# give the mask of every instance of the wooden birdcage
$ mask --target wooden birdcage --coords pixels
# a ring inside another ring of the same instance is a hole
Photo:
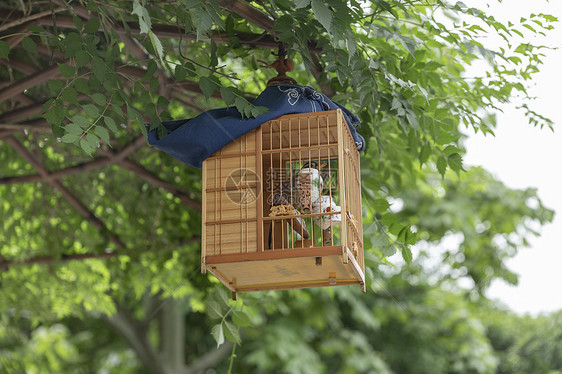
[[[230,143],[203,162],[202,272],[209,271],[235,294],[239,292],[359,284],[365,292],[359,154],[341,110],[281,116],[266,123]]]

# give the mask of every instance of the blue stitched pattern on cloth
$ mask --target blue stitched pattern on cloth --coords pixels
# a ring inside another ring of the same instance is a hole
[[[341,109],[359,151],[365,149],[365,142],[362,136],[358,134],[355,128],[359,123],[359,118],[344,107],[332,101],[322,94],[307,86],[291,85],[274,85],[266,88],[252,103],[256,106],[266,106],[269,111],[254,118],[243,118],[235,107],[221,108],[207,111],[191,119],[162,122],[168,132],[166,136],[159,139],[155,130],[148,132],[148,139],[149,143],[183,162],[198,168],[202,167],[202,161],[209,157],[217,151],[234,140],[264,123],[283,115],[289,114],[325,111]]]

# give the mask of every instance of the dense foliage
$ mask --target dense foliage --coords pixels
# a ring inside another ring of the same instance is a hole
[[[0,313],[0,370],[11,372],[110,372],[193,373],[214,366],[218,372],[355,373],[504,373],[561,371],[560,314],[535,319],[515,316],[487,305],[482,293],[494,278],[516,283],[516,276],[505,267],[505,260],[515,255],[539,226],[552,220],[553,212],[543,206],[534,189],[511,190],[481,169],[462,166],[463,130],[493,133],[495,108],[515,95],[524,97],[523,112],[534,125],[551,126],[550,121],[533,112],[525,87],[541,64],[540,47],[527,43],[525,35],[547,32],[555,18],[539,13],[506,25],[462,2],[381,0],[365,2],[333,0],[273,0],[256,2],[185,0],[161,2],[107,0],[30,2],[10,0],[0,3],[0,128]],[[274,72],[259,61],[272,62],[279,42],[285,43],[297,69],[291,74],[302,85],[310,85],[359,114],[368,147],[361,160],[368,289],[366,296],[353,287],[250,294],[233,303],[216,280],[199,274],[199,256],[201,173],[138,141],[148,123],[164,135],[161,120],[187,118],[207,109],[233,104],[245,116],[256,116],[260,110],[247,101],[258,95]],[[505,44],[494,50],[481,39],[489,31],[501,36]],[[408,265],[392,267],[386,258],[399,251]],[[483,69],[469,71],[469,65],[484,61]],[[443,244],[452,238],[457,244],[452,249]],[[524,353],[530,359],[523,363],[515,358]]]

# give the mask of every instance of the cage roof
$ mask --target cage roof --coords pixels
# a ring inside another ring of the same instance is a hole
[[[286,114],[291,114],[317,112],[341,109],[359,152],[365,148],[365,141],[357,132],[355,127],[359,124],[359,118],[349,110],[308,86],[282,84],[269,86],[253,101],[252,105],[268,107],[269,111],[254,118],[244,118],[235,107],[220,108],[207,111],[194,118],[162,122],[168,133],[165,137],[158,138],[156,130],[149,131],[148,136],[149,143],[185,163],[200,168],[204,160],[226,145],[246,133],[271,120]]]

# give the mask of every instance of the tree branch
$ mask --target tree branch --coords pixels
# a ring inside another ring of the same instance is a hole
[[[5,140],[28,162],[32,165],[43,178],[43,180],[47,182],[57,189],[68,202],[87,220],[97,228],[108,232],[109,239],[119,248],[125,248],[125,246],[117,236],[106,228],[104,223],[97,217],[60,182],[52,177],[44,166],[38,161],[32,153],[27,150],[14,136],[8,136]]]
[[[36,264],[50,264],[59,262],[74,261],[79,261],[89,259],[100,259],[111,258],[124,255],[130,256],[139,253],[139,251],[133,253],[132,249],[123,251],[102,253],[89,253],[77,254],[73,253],[69,254],[63,254],[59,257],[49,256],[39,256],[21,260],[9,260],[0,255],[0,267],[8,268],[12,266],[22,266]],[[189,241],[174,243],[168,246],[167,249],[180,246],[183,246],[191,242],[201,242],[201,236],[193,236]]]
[[[22,16],[17,18],[13,21],[0,26],[0,32],[4,31],[27,22],[36,20],[47,16],[51,19],[52,13],[57,13],[66,10],[66,8],[58,8],[51,10],[47,10],[27,16]]]
[[[106,323],[123,337],[130,347],[135,351],[140,362],[154,374],[168,374],[157,352],[151,345],[141,324],[133,318],[130,312],[116,302],[117,308],[117,312],[112,316],[104,316],[103,318]]]
[[[0,90],[0,102],[1,102],[18,94],[22,93],[26,90],[39,84],[49,80],[58,78],[60,74],[59,67],[55,64],[43,70],[22,79],[18,81],[14,82],[8,86]]]
[[[80,172],[84,172],[120,162],[140,147],[145,144],[145,140],[144,136],[139,136],[139,137],[122,149],[114,153],[110,153],[109,156],[98,159],[49,173],[49,178],[55,179],[59,179],[65,176],[72,175]],[[11,184],[35,182],[40,182],[44,180],[44,176],[37,174],[29,175],[13,177],[6,177],[0,178],[0,185],[5,184]]]
[[[244,2],[239,0],[218,0],[219,5],[237,14],[261,28],[268,31],[272,30],[274,26],[274,21],[267,15],[259,10]]]
[[[161,179],[160,178],[136,163],[127,159],[124,159],[118,162],[122,166],[148,182],[169,192],[180,199],[183,203],[198,210],[202,209],[201,203],[191,198],[183,191],[179,188]],[[101,150],[102,153],[109,154],[114,153],[110,150]]]
[[[26,118],[33,117],[40,114],[43,106],[45,102],[39,102],[28,106],[16,109],[10,112],[3,113],[0,117],[0,122],[18,122]]]
[[[260,48],[277,49],[279,44],[273,36],[266,34],[266,35],[244,32],[238,32],[233,35],[243,45],[256,48]],[[178,39],[183,38],[184,40],[197,41],[196,35],[187,33],[183,28],[172,25],[153,24],[151,30],[160,38]],[[58,15],[56,22],[58,27],[67,28],[76,28],[71,16],[62,15]],[[229,42],[231,36],[224,32],[214,32],[211,37],[214,42],[221,44]],[[130,30],[131,35],[141,35],[139,23],[134,22],[127,22],[127,26]],[[43,26],[52,26],[52,19],[48,16],[37,20],[37,24]],[[322,50],[317,46],[317,41],[310,41],[309,46],[309,50],[313,53],[318,53]],[[119,35],[126,33],[122,26],[115,24],[113,27]],[[273,21],[270,23],[263,24],[269,28],[264,30],[270,31],[273,26]],[[252,6],[246,5],[261,14],[265,17],[268,17]],[[104,31],[101,25],[99,32]],[[241,8],[238,6],[232,6],[236,9]]]
[[[265,30],[271,32],[274,26],[274,21],[257,9],[240,0],[219,0],[219,5],[237,14]],[[313,63],[311,67],[311,71],[318,83],[322,91],[326,96],[331,97],[336,93],[330,86],[325,84],[325,82],[321,82],[322,65],[315,54],[321,52],[321,49],[317,47],[317,42],[315,41],[309,42],[309,49],[312,54],[313,59]]]
[[[41,118],[37,118],[39,119],[35,119],[19,123],[8,123],[0,122],[0,130],[15,130],[19,132],[26,130],[36,133],[51,133],[51,129],[46,120]]]
[[[226,342],[217,349],[210,351],[205,354],[195,362],[190,365],[186,367],[182,374],[193,374],[198,373],[206,369],[216,365],[225,356],[232,350],[233,342]]]

